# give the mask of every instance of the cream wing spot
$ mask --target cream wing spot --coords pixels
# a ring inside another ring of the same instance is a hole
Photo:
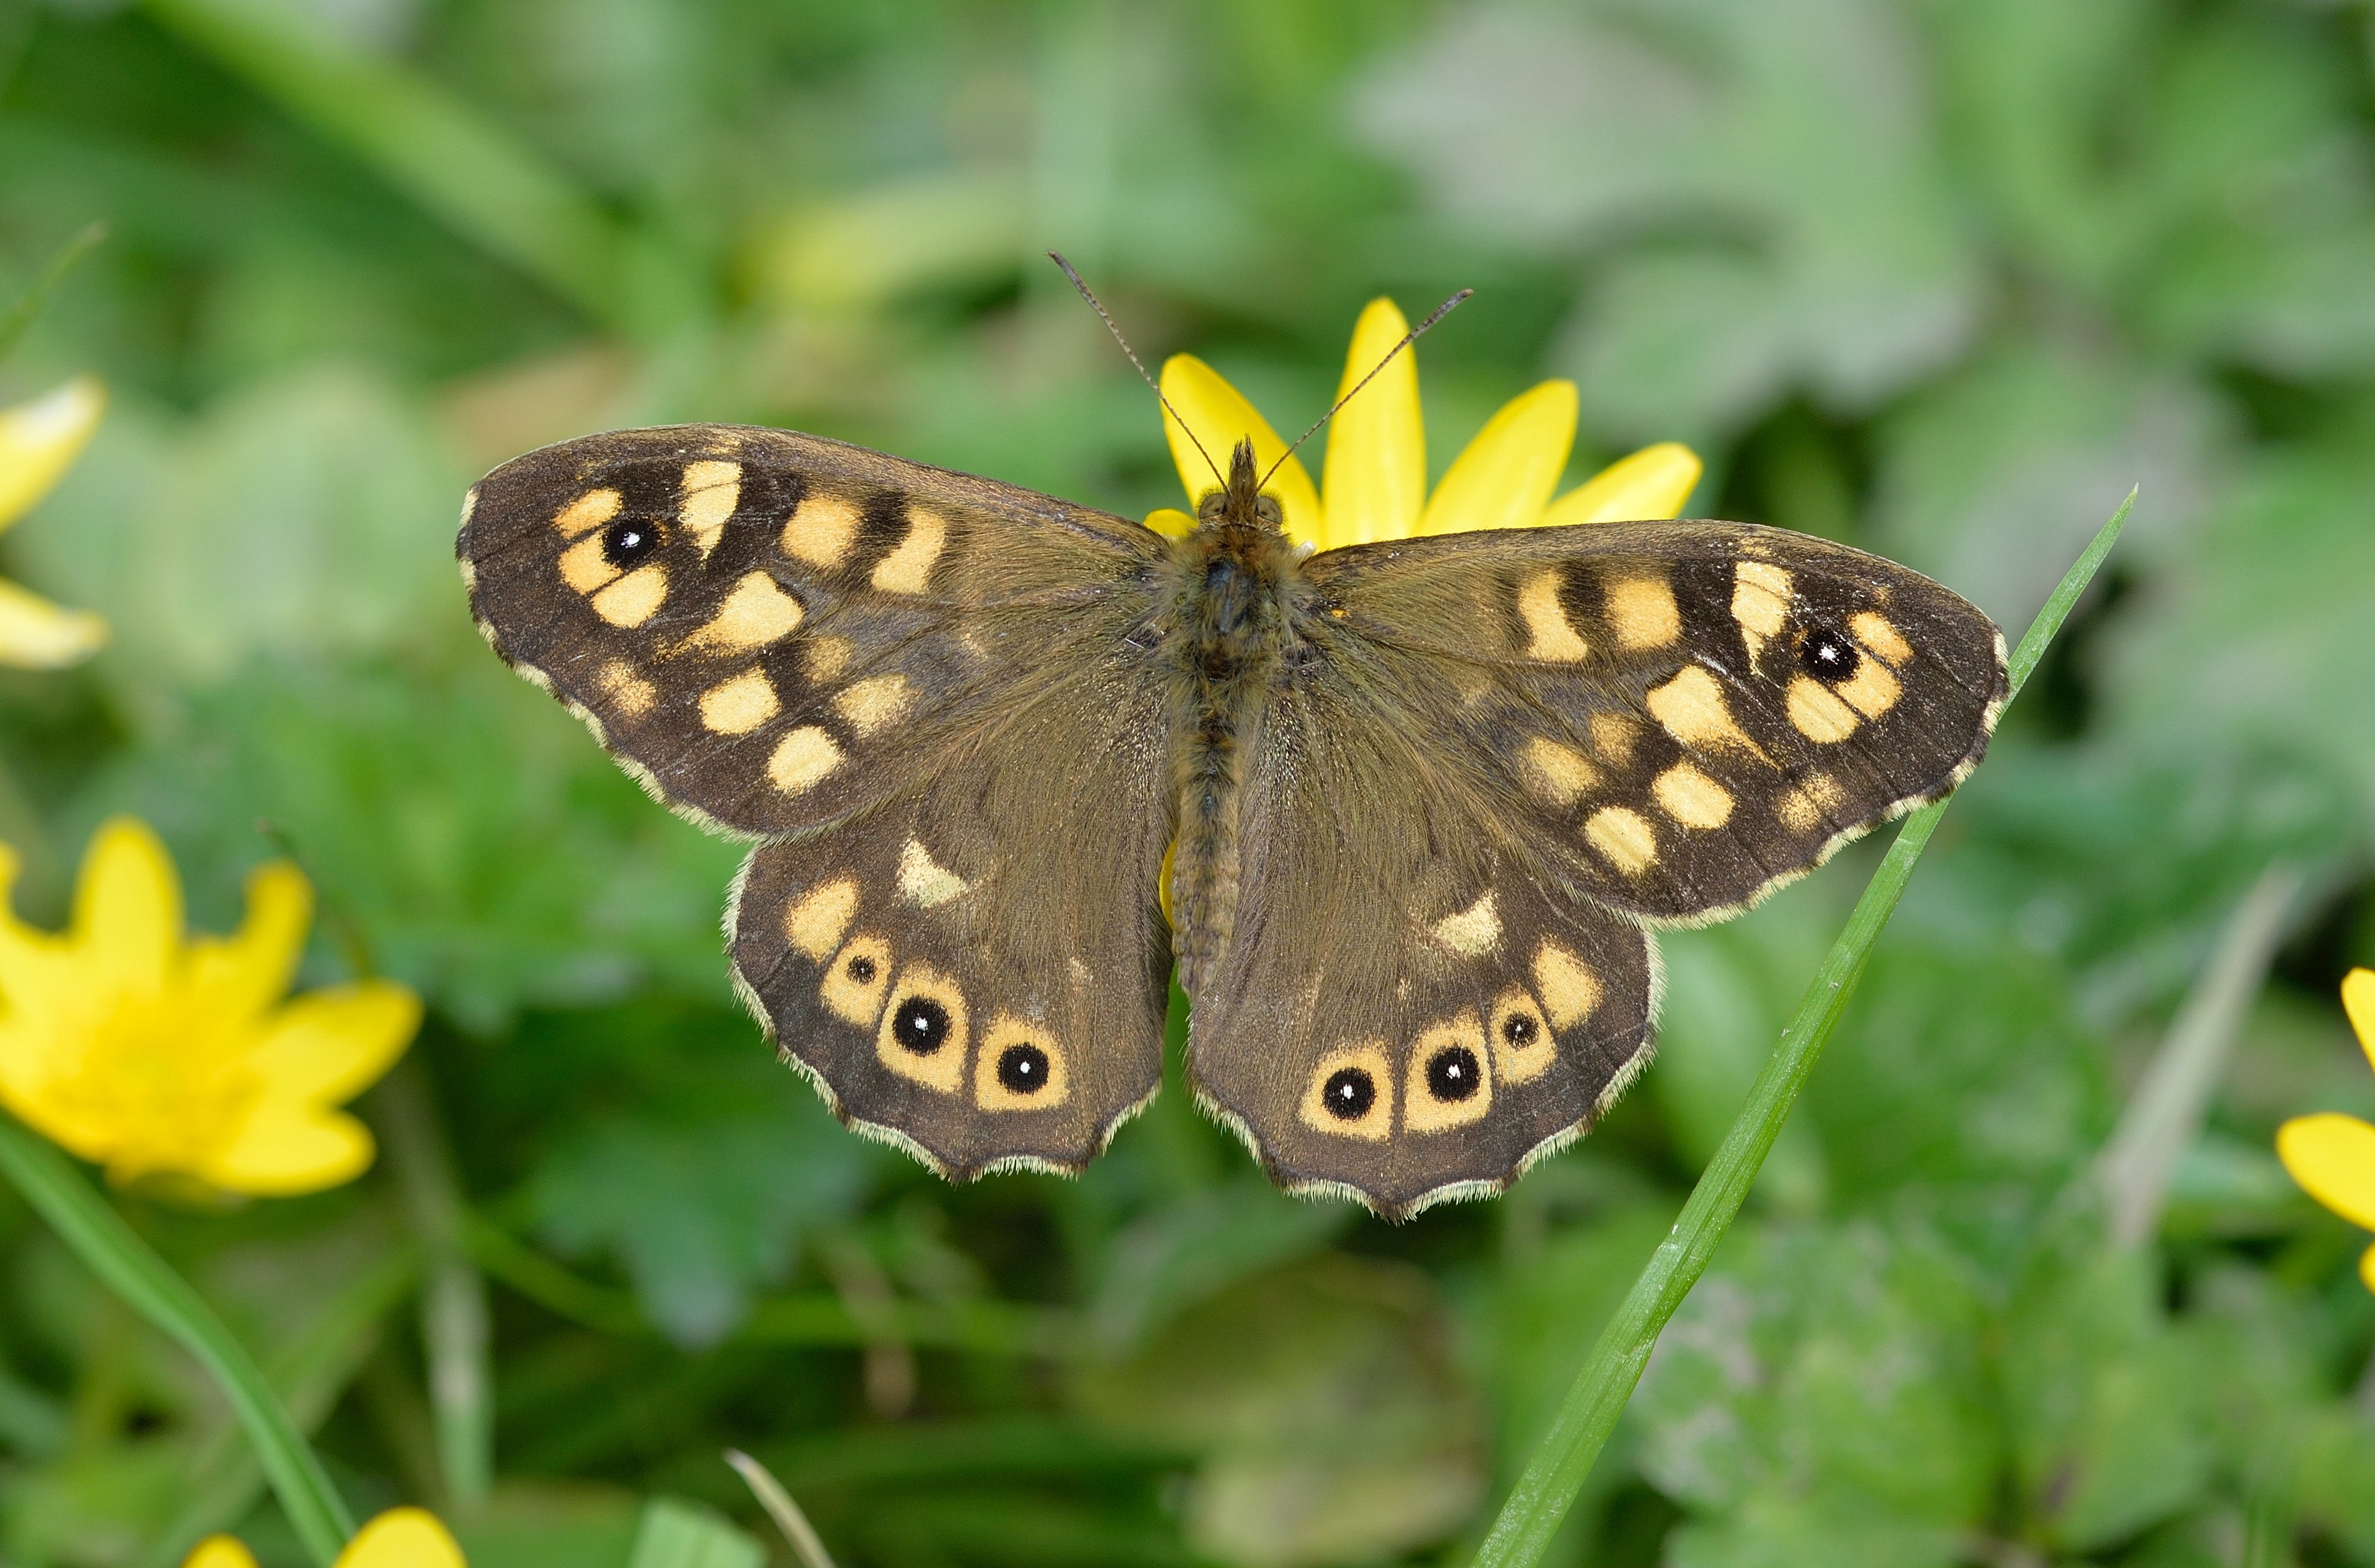
[[[1048,1109],[1061,1105],[1069,1098],[1069,1079],[1067,1054],[1049,1031],[1010,1014],[998,1013],[985,1032],[976,1056],[974,1078],[974,1101],[985,1111],[998,1112]]]
[[[1569,806],[1599,783],[1599,771],[1583,756],[1566,745],[1537,736],[1529,740],[1523,752],[1526,772],[1537,790],[1557,805]]]
[[[1561,580],[1557,571],[1542,571],[1527,580],[1518,592],[1518,607],[1529,635],[1527,656],[1546,662],[1569,663],[1579,661],[1589,655],[1589,646],[1569,621],[1560,597]]]
[[[1603,994],[1602,983],[1587,963],[1559,944],[1545,939],[1537,949],[1532,965],[1536,991],[1551,1023],[1559,1030],[1567,1030],[1587,1020],[1599,1006]]]
[[[917,595],[926,590],[931,572],[944,549],[948,536],[948,524],[939,514],[923,507],[909,507],[909,529],[902,543],[876,566],[869,582],[879,591]]]
[[[1752,660],[1759,655],[1765,643],[1779,634],[1789,616],[1792,592],[1792,573],[1767,561],[1748,560],[1735,565],[1735,584],[1731,610]]]
[[[1662,647],[1676,642],[1682,631],[1679,611],[1671,584],[1660,576],[1640,576],[1616,580],[1608,587],[1605,614],[1618,644],[1629,650]]]
[[[1829,775],[1818,772],[1809,775],[1796,787],[1783,794],[1776,803],[1776,818],[1791,832],[1805,833],[1823,824],[1845,797],[1841,786]]]
[[[1401,1118],[1406,1131],[1429,1134],[1468,1125],[1483,1118],[1490,1110],[1493,1095],[1489,1046],[1477,1015],[1471,1011],[1437,1023],[1422,1032],[1410,1052]]]
[[[1556,1043],[1546,1019],[1531,996],[1520,987],[1512,987],[1495,1002],[1486,1026],[1494,1055],[1494,1070],[1499,1082],[1514,1084],[1530,1081],[1547,1069],[1556,1055]]]
[[[639,718],[650,711],[656,701],[656,691],[651,682],[640,675],[624,660],[613,659],[603,664],[595,678],[595,689],[615,707],[621,715],[630,719]]]
[[[968,891],[970,884],[936,862],[919,840],[910,836],[904,843],[898,871],[898,888],[904,899],[919,908],[933,908],[944,904]]]
[[[566,537],[573,539],[604,525],[618,513],[623,503],[622,493],[614,489],[598,489],[580,495],[564,507],[554,518],[554,526]]]
[[[897,721],[906,712],[913,700],[913,689],[905,676],[894,673],[865,679],[853,684],[833,697],[833,707],[862,738]]]
[[[795,949],[820,963],[837,949],[856,913],[858,890],[855,878],[842,878],[814,887],[786,908],[784,916],[785,935]]]
[[[1394,1086],[1382,1042],[1369,1041],[1329,1053],[1312,1070],[1299,1107],[1299,1120],[1312,1131],[1369,1142],[1383,1142],[1390,1136],[1393,1125]]]
[[[774,717],[782,708],[774,689],[762,670],[755,666],[703,691],[698,707],[703,726],[714,734],[738,736],[750,733]]]
[[[1629,767],[1640,727],[1633,719],[1614,713],[1600,712],[1592,714],[1589,722],[1591,746],[1598,756],[1611,766],[1621,770]]]
[[[1436,921],[1431,928],[1436,939],[1464,957],[1476,958],[1490,952],[1499,944],[1502,929],[1494,895],[1489,890],[1467,908]]]
[[[1647,693],[1644,701],[1653,718],[1676,740],[1687,747],[1739,748],[1763,757],[1763,752],[1731,715],[1720,681],[1705,667],[1692,664]]]
[[[812,787],[833,771],[843,760],[842,749],[821,726],[805,725],[788,732],[779,740],[767,763],[770,779],[784,793],[797,795]]]
[[[1857,714],[1839,696],[1813,678],[1802,675],[1793,679],[1786,694],[1786,711],[1791,725],[1802,735],[1819,744],[1834,744],[1852,737],[1861,723]]]
[[[1912,658],[1914,651],[1887,618],[1872,611],[1861,611],[1849,618],[1849,631],[1861,645],[1892,666],[1900,667]]]
[[[728,654],[768,645],[797,630],[807,615],[799,599],[786,592],[766,571],[753,571],[744,573],[726,595],[710,619],[685,638],[679,648]]]
[[[1877,658],[1864,658],[1851,678],[1834,688],[1837,697],[1867,719],[1877,719],[1888,712],[1896,703],[1901,693],[1901,685],[1886,665]]]
[[[848,555],[859,530],[860,513],[857,504],[842,497],[812,494],[802,499],[784,525],[779,545],[786,553],[811,566],[828,570],[839,566]]]
[[[853,644],[843,637],[812,635],[799,648],[803,669],[809,680],[821,684],[836,679],[847,666],[854,652]]]
[[[911,961],[901,968],[877,1032],[876,1058],[890,1070],[942,1093],[955,1094],[963,1082],[969,1036],[965,997],[953,979],[927,965]]]
[[[598,533],[579,540],[562,552],[558,567],[563,580],[573,591],[589,595],[620,575],[619,569],[610,562],[604,549],[603,539]]]
[[[886,939],[871,934],[854,937],[835,954],[820,988],[820,999],[828,1012],[861,1029],[871,1031],[875,1028],[890,982],[892,954]]]
[[[1584,835],[1592,847],[1619,870],[1628,875],[1637,875],[1653,866],[1659,857],[1655,831],[1648,820],[1629,808],[1607,807],[1593,813],[1584,825]]]
[[[590,602],[597,614],[611,625],[631,630],[642,626],[656,614],[668,596],[668,569],[664,563],[653,562],[625,573],[595,594]]]
[[[703,460],[688,464],[683,470],[678,521],[693,540],[704,560],[713,552],[723,535],[725,525],[738,502],[742,465],[733,461]]]
[[[1683,761],[1664,771],[1652,782],[1652,794],[1664,812],[1686,828],[1707,831],[1722,828],[1731,819],[1734,804],[1732,796],[1725,787],[1691,764]]]

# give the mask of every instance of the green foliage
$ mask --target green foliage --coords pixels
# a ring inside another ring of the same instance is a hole
[[[839,1129],[732,1008],[715,925],[738,852],[667,816],[471,635],[450,550],[468,477],[546,439],[683,417],[790,424],[1135,511],[1179,500],[1147,395],[1038,252],[1064,248],[1149,354],[1200,353],[1289,426],[1321,407],[1361,302],[1480,293],[1420,349],[1437,470],[1498,403],[1545,374],[1582,386],[1577,477],[1639,440],[1690,439],[1711,463],[1696,511],[1805,527],[1901,556],[2020,628],[2130,485],[2144,485],[2129,534],[1938,834],[1728,1243],[1676,1319],[1548,1558],[1567,1564],[2375,1564],[2375,1303],[2352,1272],[2366,1238],[2306,1202],[2268,1154],[2282,1116],[2375,1104],[2334,1001],[2342,969],[2374,960],[2375,705],[2365,630],[2375,618],[2375,85],[2368,6],[2349,0],[1688,0],[776,4],[754,0],[60,1],[0,16],[0,298],[18,299],[93,219],[110,235],[54,283],[0,367],[6,401],[96,370],[114,395],[100,437],[57,493],[0,543],[0,573],[110,617],[116,640],[85,672],[0,678],[0,835],[25,851],[24,911],[54,921],[91,824],[132,808],[168,836],[202,927],[227,929],[250,867],[289,854],[321,894],[308,984],[374,970],[421,988],[420,1126],[375,1091],[380,1166],[344,1192],[212,1211],[116,1194],[132,1230],[212,1303],[358,1515],[406,1499],[440,1508],[481,1568],[793,1562],[720,1451],[745,1448],[785,1481],[842,1565],[1464,1562],[1732,1120],[1873,861],[1864,850],[1726,928],[1671,935],[1664,1056],[1592,1138],[1499,1199],[1393,1226],[1277,1196],[1173,1085],[1081,1182],[1010,1174],[956,1190]],[[309,1561],[223,1395],[13,1197],[0,1196],[0,1561],[20,1568],[171,1568],[201,1533],[233,1527],[272,1568]],[[2307,887],[2151,1243],[2122,1252],[2101,1231],[2091,1173],[2134,1084],[2244,892],[2281,861]],[[480,1503],[441,1441],[474,1376],[492,1387],[494,1488]],[[475,1283],[492,1311],[484,1360],[452,1313]]]

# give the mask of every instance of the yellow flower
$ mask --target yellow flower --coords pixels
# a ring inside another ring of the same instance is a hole
[[[364,1526],[341,1551],[333,1568],[466,1568],[466,1560],[450,1532],[431,1515],[419,1508],[401,1507],[382,1514]],[[244,1545],[230,1536],[216,1535],[201,1542],[183,1562],[183,1568],[257,1568],[256,1560]]]
[[[102,384],[95,378],[83,375],[41,396],[0,411],[0,532],[11,526],[53,488],[95,431],[107,401]],[[56,668],[80,662],[105,643],[109,630],[103,619],[87,612],[65,609],[16,584],[0,579],[0,664],[34,668]]]
[[[2276,1147],[2280,1159],[2297,1182],[2318,1201],[2355,1225],[2375,1232],[2375,1126],[2345,1114],[2322,1113],[2290,1119],[2277,1131]],[[2346,1013],[2371,1067],[2375,1067],[2375,971],[2357,967],[2345,977],[2341,989]],[[2375,1291],[2375,1247],[2370,1247],[2360,1259],[2360,1275],[2369,1290]]]
[[[1703,469],[1698,457],[1680,443],[1665,442],[1636,452],[1556,501],[1551,498],[1568,459],[1577,426],[1577,400],[1573,383],[1546,381],[1506,404],[1458,457],[1430,497],[1414,348],[1400,354],[1333,418],[1328,442],[1323,492],[1294,456],[1278,467],[1268,487],[1281,502],[1288,536],[1319,548],[1450,532],[1673,518],[1687,500]],[[1173,409],[1163,416],[1171,449],[1191,501],[1219,484],[1195,442],[1221,464],[1239,439],[1252,438],[1258,464],[1266,473],[1286,453],[1286,445],[1247,399],[1202,360],[1177,354],[1164,366],[1160,384]],[[1355,327],[1338,395],[1348,393],[1409,330],[1405,319],[1389,299],[1369,303]],[[1193,531],[1191,514],[1166,507],[1147,517],[1147,526],[1176,536]]]
[[[380,981],[337,986],[285,1001],[311,918],[311,887],[288,863],[266,865],[248,879],[248,918],[235,937],[185,941],[179,880],[164,847],[142,822],[119,817],[100,828],[81,866],[70,930],[55,935],[25,926],[7,905],[17,856],[0,844],[0,1105],[119,1182],[160,1173],[223,1192],[283,1195],[313,1191],[350,1180],[371,1163],[373,1142],[359,1121],[335,1109],[384,1074],[419,1024],[420,1003],[408,988]]]

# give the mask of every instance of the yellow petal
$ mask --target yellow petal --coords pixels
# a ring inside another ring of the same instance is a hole
[[[1567,381],[1550,381],[1538,385],[1504,406],[1455,461],[1437,488],[1417,527],[1419,535],[1531,526],[1537,524],[1566,465],[1574,439],[1578,405],[1576,386]]]
[[[2337,1113],[2322,1113],[2291,1119],[2279,1127],[2275,1143],[2279,1157],[2297,1183],[2315,1199],[2356,1225],[2375,1231],[2375,1126]]]
[[[1542,526],[1554,526],[1634,520],[1668,520],[1679,515],[1704,471],[1700,459],[1684,444],[1671,442],[1642,448],[1603,469],[1581,486],[1551,504],[1542,518]]]
[[[302,952],[312,911],[312,888],[301,871],[287,862],[273,862],[258,868],[248,878],[246,919],[232,938],[202,938],[192,943],[190,952],[192,1005],[212,1018],[250,1018],[257,1016],[287,992]]]
[[[410,989],[388,981],[369,981],[312,992],[290,1001],[270,1022],[248,1056],[250,1070],[265,1082],[266,1099],[287,1099],[318,1105],[343,1102],[379,1079],[407,1048],[420,1022],[421,1003]]]
[[[1191,501],[1222,485],[1211,464],[1219,466],[1224,475],[1232,450],[1240,439],[1252,438],[1258,470],[1267,474],[1286,453],[1285,443],[1239,393],[1200,360],[1183,353],[1166,360],[1162,374],[1165,430],[1175,461]],[[1266,487],[1281,502],[1287,534],[1302,542],[1315,542],[1318,536],[1322,513],[1316,488],[1299,460],[1288,455]],[[1185,430],[1171,415],[1174,407],[1187,423]],[[1188,438],[1191,429],[1203,452]]]
[[[2370,1246],[2360,1259],[2360,1272],[2362,1280],[2370,1291],[2375,1291],[2375,1246]]]
[[[467,1568],[463,1554],[451,1534],[433,1515],[419,1508],[405,1507],[385,1512],[366,1524],[338,1556],[334,1568]]]
[[[1189,513],[1176,508],[1159,508],[1150,513],[1143,520],[1143,525],[1155,532],[1173,537],[1186,537],[1195,531],[1195,520]]]
[[[50,669],[67,667],[89,656],[107,643],[111,630],[103,618],[90,612],[67,609],[16,584],[0,579],[0,663],[21,668]]]
[[[260,1196],[292,1196],[323,1190],[350,1181],[370,1167],[375,1150],[372,1136],[360,1123],[347,1114],[278,1097],[267,1097],[255,1104],[229,1142],[198,1163],[193,1173],[204,1182],[224,1191]]]
[[[165,986],[183,937],[183,911],[178,877],[163,844],[145,823],[126,816],[103,822],[85,854],[76,892],[72,938],[88,967],[88,983],[113,991],[154,996]]]
[[[2370,1067],[2375,1067],[2375,971],[2361,967],[2353,969],[2345,978],[2341,989],[2345,1013],[2369,1061]]]
[[[80,992],[66,945],[59,937],[25,925],[14,912],[12,893],[20,858],[11,847],[0,843],[0,997],[11,1024],[53,1016]],[[6,1045],[0,1038],[0,1061],[5,1061]]]
[[[42,395],[0,411],[0,529],[13,524],[55,486],[98,427],[107,401],[103,384],[95,377],[86,375],[76,378]]]
[[[1357,322],[1336,397],[1341,399],[1375,370],[1377,373],[1333,416],[1329,426],[1324,476],[1324,517],[1319,548],[1411,536],[1425,501],[1426,464],[1415,351],[1406,349],[1379,370],[1379,363],[1408,333],[1407,320],[1389,299],[1371,301]]]
[[[184,1560],[182,1568],[257,1568],[256,1561],[247,1548],[236,1539],[223,1535],[216,1535],[202,1540]]]

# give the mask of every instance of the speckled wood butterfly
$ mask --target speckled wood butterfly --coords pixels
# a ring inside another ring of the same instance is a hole
[[[736,984],[772,1035],[851,1126],[889,1138],[955,1179],[1014,1166],[1078,1172],[1158,1089],[1172,966],[1193,1002],[1188,1067],[1198,1095],[1289,1189],[1345,1194],[1397,1218],[1447,1197],[1492,1192],[1588,1127],[1648,1060],[1660,973],[1649,925],[1719,919],[1812,867],[1849,837],[1952,788],[1979,760],[2006,690],[2003,640],[1974,606],[1911,571],[1816,537],[1731,522],[1657,522],[1455,534],[1302,553],[1242,446],[1184,538],[1020,489],[798,433],[690,425],[588,436],[516,458],[470,490],[457,548],[480,626],[499,654],[566,703],[657,798],[705,825],[758,841],[733,890],[727,928]]]

